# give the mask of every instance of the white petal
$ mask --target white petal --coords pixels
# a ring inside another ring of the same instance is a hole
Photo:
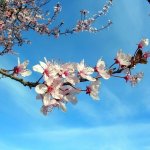
[[[26,60],[20,65],[23,66],[24,70],[26,68],[29,63],[29,60]]]
[[[43,102],[44,107],[45,106],[49,106],[50,104],[50,95],[51,94],[47,93],[44,95]]]
[[[101,67],[99,68],[103,69],[101,68],[105,69],[105,62],[100,59],[99,59],[97,63],[97,67]]]
[[[44,58],[45,62],[47,63],[48,62],[45,56]]]
[[[149,39],[142,39],[140,43],[143,47],[150,45],[149,44]]]
[[[111,78],[110,77],[110,74],[105,70],[99,73],[102,77],[102,78],[107,79]]]
[[[87,67],[85,72],[87,73],[85,74],[92,74],[94,71],[94,69],[90,67]]]
[[[20,64],[20,58],[18,56],[18,67]]]
[[[90,76],[86,76],[86,79],[90,81],[96,81],[96,79]]]
[[[33,65],[33,70],[37,72],[42,73],[44,72],[44,69],[39,65],[35,65],[34,67]]]
[[[71,96],[69,100],[71,103],[75,105],[77,102],[77,98],[74,96],[69,95]]]
[[[40,64],[43,69],[47,68],[47,66],[44,62],[40,61]]]
[[[53,84],[54,79],[52,78],[50,78],[46,76],[44,76],[44,80],[45,80],[47,85],[50,86],[51,86],[52,82]]]
[[[98,95],[99,94],[91,93],[90,96],[95,100],[99,100],[100,99]]]
[[[71,78],[66,78],[66,81],[72,84],[73,85],[74,85],[79,82],[79,79],[76,77],[69,77]]]
[[[47,86],[43,84],[40,84],[35,87],[35,91],[39,94],[44,94],[47,90]]]
[[[64,112],[68,111],[67,110],[67,109],[64,103],[60,102],[59,102],[61,110]]]
[[[51,92],[52,97],[56,99],[62,99],[63,95],[61,94],[60,93],[58,90],[54,89],[55,90]]]
[[[27,71],[24,71],[20,73],[21,75],[21,76],[25,77],[31,75],[32,72],[29,70],[25,70]]]
[[[78,71],[82,71],[84,69],[85,65],[84,64],[84,60],[83,60],[78,64],[77,65],[77,69]]]

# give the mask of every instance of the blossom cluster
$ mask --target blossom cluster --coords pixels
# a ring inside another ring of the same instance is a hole
[[[41,110],[45,115],[50,111],[51,111],[56,107],[61,108],[62,111],[66,112],[66,103],[70,102],[73,104],[77,104],[77,94],[83,92],[88,95],[95,100],[99,100],[99,91],[101,83],[101,79],[109,80],[112,77],[117,77],[131,83],[132,86],[135,86],[143,77],[143,72],[135,73],[137,74],[132,74],[132,70],[136,67],[137,64],[146,64],[150,55],[150,51],[146,52],[142,49],[150,44],[148,39],[142,39],[139,43],[136,51],[133,56],[125,53],[121,50],[118,51],[114,59],[114,63],[109,67],[107,67],[103,59],[99,59],[94,67],[88,66],[83,60],[79,63],[70,63],[72,62],[64,63],[59,63],[55,61],[49,61],[44,57],[44,62],[40,60],[39,64],[33,66],[33,70],[41,74],[41,77],[33,84],[28,82],[24,85],[28,85],[30,87],[34,87],[37,94],[36,98],[42,100],[43,104]],[[27,69],[27,64],[28,66],[29,61],[27,60],[20,64],[20,60],[18,58],[18,65],[11,70],[5,71],[6,72],[12,72],[11,75],[15,77],[20,75],[24,77],[31,75],[31,71]],[[84,89],[79,88],[81,82],[85,82],[87,83]],[[122,73],[122,76],[115,75]],[[18,80],[21,82],[23,81]]]
[[[96,28],[92,26],[93,24],[97,19],[97,18],[101,17],[101,16],[106,14],[107,13],[109,9],[112,4],[112,0],[109,0],[103,7],[101,11],[97,11],[99,12],[95,14],[90,18],[87,18],[87,14],[90,12],[87,10],[82,10],[80,11],[81,15],[81,20],[78,21],[75,28],[74,29],[75,32],[86,31],[93,32],[97,32],[103,29],[104,28],[110,27],[108,26],[112,24],[112,23],[109,19],[107,25],[103,26],[100,28]]]
[[[49,36],[52,35],[57,38],[61,35],[69,33],[71,33],[83,31],[96,32],[104,29],[110,26],[112,22],[108,21],[107,25],[103,26],[99,29],[97,29],[91,26],[97,19],[99,17],[107,13],[109,8],[112,4],[112,0],[109,0],[103,8],[102,11],[100,11],[92,17],[86,19],[86,15],[89,11],[81,10],[82,17],[81,18],[74,27],[70,29],[66,29],[63,33],[60,29],[64,22],[61,21],[58,25],[53,25],[53,27],[51,26],[52,24],[56,19],[58,15],[61,11],[62,10],[62,6],[58,3],[54,6],[52,15],[51,16],[49,11],[43,11],[42,7],[47,4],[50,0],[37,1],[39,0],[1,0],[0,3],[0,44],[3,48],[3,49],[0,53],[0,55],[3,55],[7,53],[14,53],[13,48],[16,44],[20,46],[25,43],[27,43],[28,44],[32,42],[23,37],[23,31],[28,32],[29,30],[33,30],[38,33],[43,35],[44,34]]]
[[[61,10],[61,8],[60,4],[57,4],[54,8],[54,14],[51,18],[49,15],[49,12],[43,12],[42,10],[42,6],[46,5],[48,2],[48,0],[44,0],[40,2],[39,1],[31,0],[3,0],[0,5],[0,45],[3,46],[4,50],[1,54],[13,52],[12,47],[16,44],[21,45],[24,43],[30,43],[30,41],[23,38],[22,36],[22,32],[31,29],[41,34],[45,34],[50,35],[51,33],[51,29],[50,31],[49,26],[54,20]]]

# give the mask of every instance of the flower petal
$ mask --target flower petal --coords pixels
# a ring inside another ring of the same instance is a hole
[[[30,70],[26,70],[20,73],[21,75],[21,76],[25,77],[31,75],[32,72]]]
[[[44,62],[40,61],[40,64],[43,69],[47,68],[47,66]]]
[[[42,73],[44,72],[44,69],[39,65],[35,65],[34,67],[33,65],[33,70],[37,72]]]
[[[59,103],[60,105],[59,106],[64,113],[65,111],[66,113],[67,109],[64,103],[60,102]]]
[[[39,94],[44,94],[47,90],[47,86],[43,84],[40,84],[35,87],[35,91]]]

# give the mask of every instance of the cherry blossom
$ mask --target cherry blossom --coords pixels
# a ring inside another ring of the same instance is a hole
[[[148,46],[149,44],[149,39],[142,39],[138,45],[138,48],[142,48]]]
[[[87,31],[92,31],[93,27],[92,29],[91,25],[95,20],[92,18],[90,18],[86,20],[82,20],[78,21],[78,22],[74,30],[76,31],[74,32]],[[96,30],[96,29],[95,28],[95,30]]]
[[[131,74],[129,80],[132,86],[134,86],[141,81],[144,75],[144,73],[142,72],[137,73],[136,75],[132,75],[131,77]]]
[[[72,104],[76,104],[77,103],[77,99],[76,95],[80,93],[81,91],[81,89],[79,88],[75,88],[68,85],[64,86],[62,86],[61,89],[63,96],[63,100],[67,102],[71,102]]]
[[[61,80],[57,79],[59,80],[55,79],[56,80],[51,79],[50,81],[50,79],[46,82],[44,83],[46,84],[39,84],[35,87],[35,91],[39,94],[42,94],[43,96],[43,100],[48,100],[50,97],[56,99],[62,99],[63,96],[60,91],[60,86],[61,88],[62,84]]]
[[[132,71],[137,64],[147,64],[148,59],[150,55],[149,56],[149,51],[145,51],[141,49],[137,49],[133,56],[126,54],[121,51],[117,52],[117,56],[114,63],[107,70],[105,62],[101,59],[98,59],[97,63],[95,67],[91,67],[87,66],[83,60],[79,63],[59,63],[55,61],[49,61],[44,57],[45,62],[40,61],[39,64],[33,66],[33,70],[42,74],[42,76],[35,82],[27,82],[20,78],[16,77],[17,75],[28,76],[31,72],[27,68],[29,61],[25,61],[21,64],[18,57],[18,65],[11,70],[0,69],[0,74],[15,80],[21,83],[26,86],[29,86],[30,88],[34,87],[37,94],[36,99],[41,99],[43,104],[41,109],[42,113],[46,115],[55,108],[59,108],[63,111],[66,112],[67,109],[65,104],[70,103],[75,104],[78,102],[77,95],[83,92],[91,97],[96,100],[99,100],[99,90],[101,83],[101,78],[107,79],[115,77],[117,78],[124,79],[132,85],[130,86],[135,86],[143,77],[143,72],[140,72],[134,75],[133,76]],[[79,88],[81,82],[85,82],[86,89]],[[120,76],[115,74],[122,74],[126,73],[126,76]],[[119,63],[119,67],[115,67],[113,66]]]
[[[88,94],[95,100],[99,100],[99,94],[100,82],[101,81],[97,80],[90,83],[92,84],[86,87],[86,94]]]
[[[107,13],[112,3],[112,0],[108,0],[108,1],[102,10],[103,13],[100,14],[98,10],[98,13],[89,18],[85,19],[85,17],[80,20],[76,22],[78,23],[73,28],[62,31],[61,27],[64,25],[64,21],[61,21],[56,24],[55,21],[57,18],[62,9],[61,3],[57,3],[53,8],[53,14],[48,11],[42,9],[43,6],[48,5],[49,1],[49,0],[38,1],[36,0],[4,0],[0,2],[0,43],[3,48],[4,49],[0,51],[1,56],[5,54],[10,53],[14,54],[14,52],[13,47],[16,45],[21,46],[25,43],[30,45],[31,41],[25,38],[23,32],[27,32],[31,30],[32,30],[42,35],[46,35],[48,36],[52,35],[57,38],[61,35],[71,34],[77,32],[82,31],[97,32],[107,28],[113,23],[109,22],[106,25],[99,29],[92,27],[92,24],[101,16]],[[79,11],[85,16],[87,16],[86,15],[88,11]],[[52,23],[54,24],[52,27]]]
[[[89,67],[86,66],[83,59],[82,61],[81,61],[81,62],[77,64],[77,68],[79,76],[81,76],[81,77],[90,81],[96,81],[96,79],[91,76],[93,74],[94,70],[93,68]]]
[[[14,66],[13,73],[15,75],[19,75],[19,74],[24,77],[31,75],[31,71],[27,69],[26,70],[28,63],[29,65],[29,61],[27,60],[22,63],[20,63],[20,59],[18,57],[18,64],[15,68]]]
[[[49,79],[51,76],[53,78],[58,76],[55,75],[57,75],[60,69],[60,65],[56,64],[58,63],[47,61],[45,57],[44,60],[45,58],[45,62],[40,61],[40,64],[38,64],[34,66],[33,65],[33,70],[40,73],[44,75],[44,79],[45,81]]]
[[[50,112],[51,112],[55,106],[56,107],[61,108],[62,111],[65,112],[67,111],[67,109],[64,103],[57,101],[55,99],[51,99],[53,100],[50,100],[46,102],[44,102],[46,103],[42,106],[41,111],[44,115],[47,115],[49,111]]]
[[[110,74],[108,70],[106,70],[105,62],[100,59],[99,59],[95,68],[94,68],[96,72],[98,72],[101,77],[105,79],[109,79],[110,78]]]
[[[117,53],[117,55],[115,59],[115,63],[120,65],[121,67],[124,66],[129,66],[131,63],[131,56],[122,52],[122,50],[119,50]]]
[[[79,82],[79,80],[77,76],[76,75],[76,71],[75,73],[76,69],[76,64],[70,63],[66,63],[62,65],[61,66],[59,73],[58,71],[59,76],[63,78],[64,80],[64,82],[68,82],[72,84],[73,85],[74,85]]]

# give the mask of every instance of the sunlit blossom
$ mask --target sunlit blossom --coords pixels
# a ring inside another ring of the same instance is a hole
[[[31,71],[27,69],[27,65],[29,64],[29,61],[27,60],[22,63],[20,63],[20,59],[18,57],[18,64],[15,68],[14,66],[13,73],[15,75],[20,75],[24,77],[31,75],[32,72]]]
[[[108,70],[106,70],[105,62],[100,59],[99,59],[95,68],[95,71],[98,72],[101,77],[105,79],[109,79],[110,78],[110,74]]]
[[[99,94],[100,82],[101,81],[97,80],[93,82],[88,86],[86,88],[86,94],[88,94],[95,100],[99,100]]]
[[[138,45],[138,48],[142,48],[148,46],[149,44],[149,39],[142,39]]]
[[[129,66],[131,63],[131,56],[122,52],[122,50],[119,50],[117,53],[117,55],[115,59],[115,63],[120,65],[121,67],[124,66]]]
[[[81,77],[90,81],[96,81],[96,79],[91,76],[93,74],[94,70],[93,68],[89,67],[86,66],[84,62],[84,60],[81,61],[81,62],[77,64],[77,67],[78,73]]]

